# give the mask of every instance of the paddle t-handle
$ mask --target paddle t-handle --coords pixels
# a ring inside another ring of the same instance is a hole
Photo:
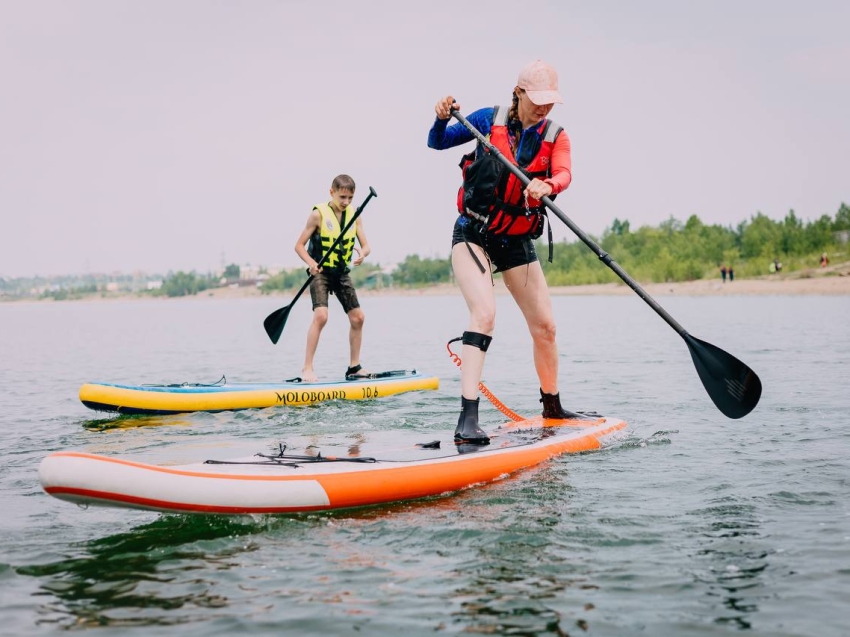
[[[316,276],[311,274],[289,304],[269,314],[263,321],[263,325],[266,332],[273,344],[277,343],[285,326],[290,310]],[[342,229],[338,237],[331,245],[319,261],[316,267],[320,268],[343,239],[346,233],[353,225],[371,199],[378,196],[376,192],[370,185],[368,195]]]
[[[713,402],[722,413],[730,418],[736,419],[747,415],[758,403],[762,389],[760,380],[753,370],[732,355],[713,345],[692,336],[674,319],[635,281],[628,275],[616,261],[574,223],[547,195],[540,200],[551,211],[621,279],[683,338],[688,347],[700,379]],[[462,115],[453,103],[450,114],[469,130],[480,144],[500,160],[523,185],[527,186],[531,180]]]

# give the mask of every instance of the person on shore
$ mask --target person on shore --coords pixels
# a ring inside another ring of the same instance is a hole
[[[723,264],[720,269],[721,277],[723,283],[726,283],[727,269],[725,264]]]
[[[350,361],[344,377],[349,380],[369,377],[360,364],[360,353],[365,315],[361,307],[349,273],[349,265],[359,266],[371,251],[363,226],[361,217],[346,231],[342,239],[320,268],[318,264],[346,227],[356,211],[352,203],[355,192],[355,182],[349,175],[341,174],[334,178],[330,190],[330,201],[316,204],[308,216],[306,224],[295,245],[295,251],[308,266],[308,273],[314,276],[310,288],[314,316],[307,332],[306,351],[301,377],[304,382],[316,382],[318,379],[314,371],[314,358],[321,333],[328,320],[329,295],[336,295],[348,317],[350,325],[349,336]],[[355,238],[361,247],[355,247]]]
[[[728,274],[730,283],[734,281],[734,270],[732,266],[728,266]]]
[[[827,267],[829,262],[827,253],[823,252],[821,256],[820,262],[820,266],[821,268],[825,268]]]
[[[531,180],[527,188],[506,169],[500,169],[491,162],[497,160],[479,144],[475,153],[464,156],[464,183],[458,194],[458,217],[454,224],[452,240],[452,268],[469,311],[468,329],[462,334],[463,352],[461,411],[454,437],[456,443],[489,444],[489,438],[478,423],[478,389],[485,358],[495,327],[495,297],[493,287],[493,273],[500,272],[507,287],[524,316],[533,341],[533,355],[545,418],[572,419],[581,417],[561,407],[558,385],[558,355],[555,323],[550,295],[533,241],[542,234],[545,212],[541,199],[545,196],[553,197],[567,188],[571,181],[570,138],[561,127],[547,118],[555,103],[562,103],[555,68],[538,59],[522,69],[511,95],[511,105],[484,108],[470,113],[466,119],[512,162],[524,170]],[[435,107],[436,118],[429,132],[428,147],[439,150],[451,149],[476,138],[460,122],[448,127],[452,109],[461,109],[450,94],[438,100]]]

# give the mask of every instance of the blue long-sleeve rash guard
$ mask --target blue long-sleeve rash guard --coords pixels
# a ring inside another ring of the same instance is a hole
[[[429,132],[428,139],[428,147],[439,150],[451,148],[475,139],[473,135],[461,122],[448,127],[449,120],[442,120],[437,118]],[[466,117],[472,126],[485,136],[489,135],[494,111],[494,107],[486,107],[473,112]]]
[[[448,149],[475,139],[473,135],[462,123],[457,123],[451,126],[447,126],[449,120],[442,120],[437,118],[429,132],[428,141],[428,147],[440,150]],[[535,156],[539,150],[543,139],[538,132],[539,123],[521,131],[520,139],[515,152],[517,163],[521,166],[527,165]],[[474,111],[466,118],[472,126],[485,136],[490,135],[495,107],[488,107]]]

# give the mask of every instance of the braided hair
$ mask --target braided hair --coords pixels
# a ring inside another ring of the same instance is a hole
[[[522,124],[519,118],[518,108],[519,102],[519,96],[516,90],[512,94],[512,103],[508,115],[508,129],[511,134],[509,136],[511,151],[515,154],[517,145],[521,136],[522,130]],[[519,90],[525,92],[522,88]]]

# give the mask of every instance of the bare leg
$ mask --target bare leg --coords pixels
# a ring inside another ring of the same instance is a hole
[[[505,282],[525,317],[533,340],[534,362],[540,381],[544,418],[563,419],[582,419],[581,415],[564,409],[561,404],[558,389],[558,355],[556,339],[556,330],[549,291],[539,262],[534,262],[527,267],[521,266],[504,273]]]
[[[558,355],[556,339],[556,328],[549,291],[539,261],[525,266],[520,266],[504,272],[503,279],[525,318],[533,341],[533,354],[535,366],[540,382],[541,389],[548,394],[558,394]]]
[[[482,249],[478,246],[459,243],[452,248],[452,265],[455,276],[468,307],[470,316],[467,331],[492,336],[495,324],[495,302],[490,265]],[[461,381],[462,387],[461,411],[454,437],[456,444],[488,445],[490,439],[478,424],[478,390],[485,358],[485,352],[473,345],[464,344],[462,348],[462,361]],[[483,273],[469,252],[470,248],[476,252],[479,262],[486,267]]]
[[[360,362],[360,354],[362,342],[363,327],[365,318],[362,308],[357,307],[348,312],[348,316],[350,323],[349,341],[350,347],[350,361],[349,366],[354,367],[358,366]]]
[[[489,261],[480,246],[469,244],[486,270],[483,274],[473,259],[465,243],[457,243],[452,250],[452,263],[453,271],[470,313],[468,331],[492,335],[495,325],[495,298]],[[478,385],[481,378],[485,357],[485,353],[478,348],[470,345],[464,345],[462,349],[462,359],[463,363],[461,374],[463,397],[473,400],[478,396]]]
[[[328,307],[317,307],[314,311],[312,320],[308,331],[307,338],[305,359],[301,377],[304,382],[315,382],[318,380],[313,369],[313,361],[318,344],[320,335],[328,319]]]

